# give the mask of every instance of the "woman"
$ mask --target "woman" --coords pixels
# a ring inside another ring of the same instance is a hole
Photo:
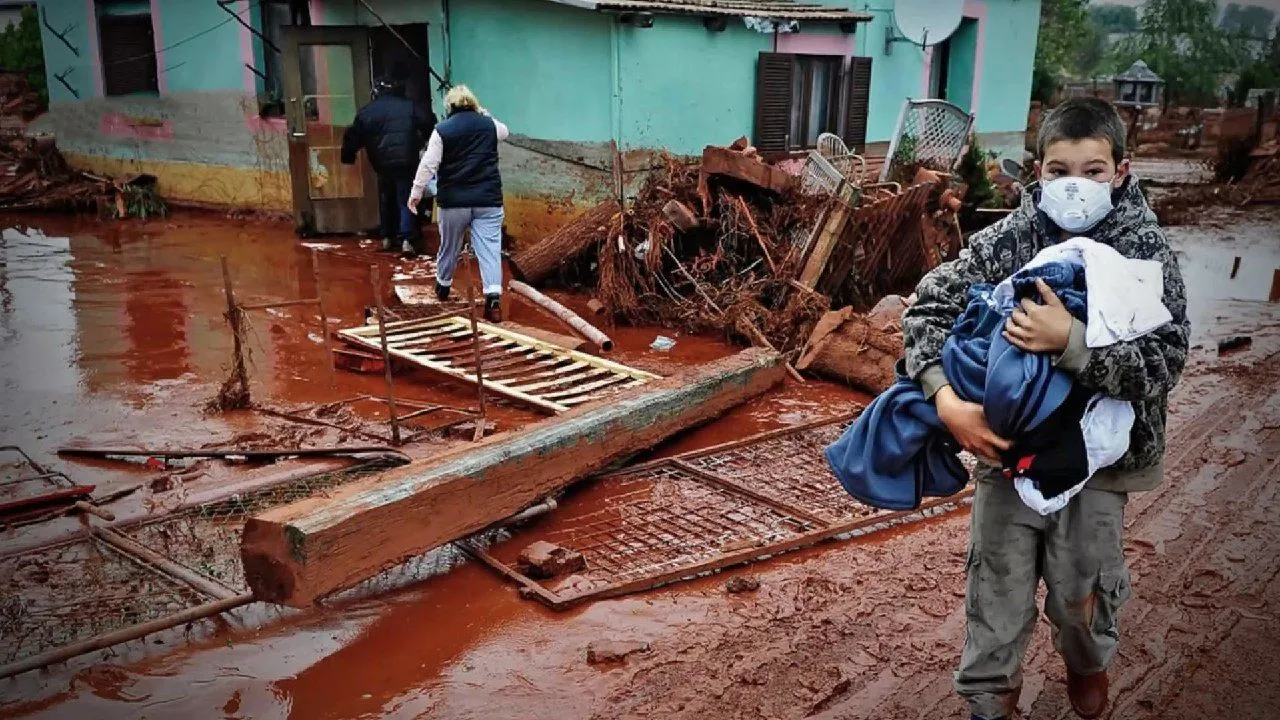
[[[485,318],[491,322],[501,322],[502,269],[501,264],[501,237],[504,215],[501,179],[498,164],[498,144],[509,136],[508,127],[489,116],[467,86],[459,85],[449,90],[445,100],[446,119],[434,128],[414,179],[408,206],[415,213],[431,179],[437,180],[438,221],[441,241],[437,262],[437,296],[442,302],[449,297],[465,230],[470,227],[473,248],[479,262],[485,298]]]

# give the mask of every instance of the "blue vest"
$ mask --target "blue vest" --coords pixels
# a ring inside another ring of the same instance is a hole
[[[502,184],[499,169],[498,143],[496,126],[490,118],[473,111],[458,111],[436,127],[443,143],[443,156],[438,172],[438,205],[443,208],[478,207],[482,208],[501,207],[503,203]]]

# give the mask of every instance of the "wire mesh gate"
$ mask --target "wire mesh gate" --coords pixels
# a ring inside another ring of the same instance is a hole
[[[910,512],[880,511],[856,502],[841,487],[824,460],[821,449],[838,438],[853,418],[847,416],[754,436],[744,440],[641,465],[601,477],[528,531],[486,548],[475,540],[460,541],[458,545],[506,578],[520,585],[521,592],[559,611],[586,601],[644,590],[805,547],[838,536],[857,536],[947,512],[969,501],[969,489],[953,497],[933,500]],[[520,550],[537,539],[581,552],[587,568],[566,578],[538,581],[523,574],[514,567]]]
[[[240,538],[247,518],[255,513],[322,493],[385,469],[385,463],[373,462],[332,473],[305,478],[195,506],[155,519],[111,529],[94,528],[88,535],[0,559],[0,677],[5,677],[173,628],[203,632],[212,628],[220,611],[244,605],[251,600],[240,562]],[[459,550],[448,546],[411,559],[331,599],[342,600],[397,588],[447,570],[465,558]],[[269,607],[259,621],[289,611]]]

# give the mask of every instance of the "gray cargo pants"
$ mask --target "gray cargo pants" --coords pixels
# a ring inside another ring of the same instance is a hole
[[[1123,516],[1128,494],[1086,488],[1065,509],[1045,517],[1024,505],[1010,481],[987,469],[979,470],[972,512],[967,570],[965,647],[954,680],[956,691],[966,699],[974,716],[987,719],[1012,717],[1021,687],[1021,661],[1037,621],[1036,592],[1042,577],[1048,590],[1044,611],[1053,626],[1054,644],[1070,672],[1088,675],[1108,668],[1118,643],[1117,611],[1131,594],[1122,545]]]

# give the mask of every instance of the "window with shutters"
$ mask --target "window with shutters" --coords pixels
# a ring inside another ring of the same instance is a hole
[[[158,93],[158,75],[154,34],[149,0],[95,0],[105,95],[112,96],[143,94]]]
[[[755,146],[764,152],[781,152],[815,147],[820,134],[828,132],[840,135],[852,149],[865,146],[870,80],[871,59],[862,57],[816,56],[761,52],[758,64],[755,129]]]

